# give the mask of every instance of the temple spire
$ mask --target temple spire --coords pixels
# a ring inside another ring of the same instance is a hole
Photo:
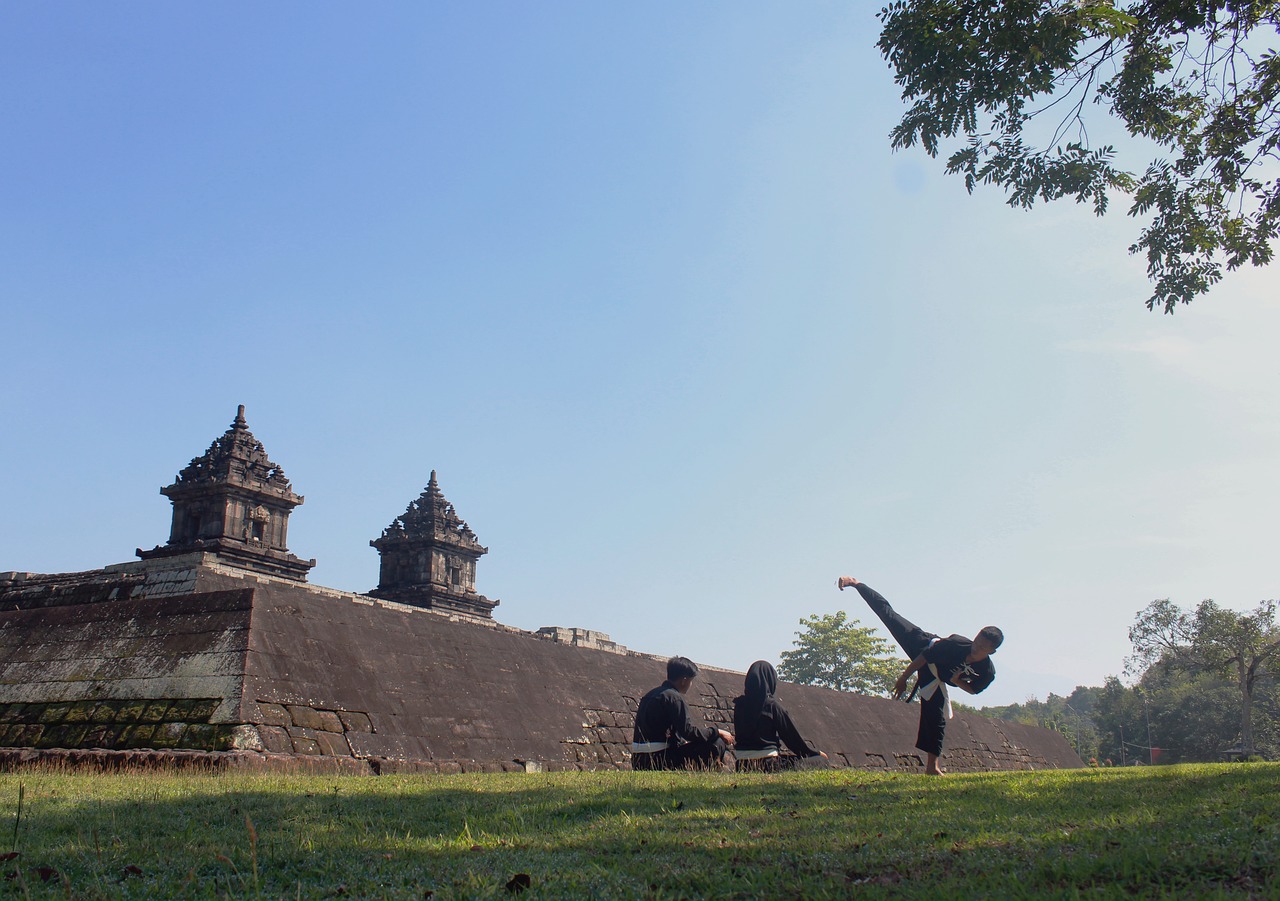
[[[263,446],[248,429],[243,406],[239,404],[236,417],[227,431],[213,442],[203,455],[193,459],[161,493],[174,503],[170,541],[149,551],[137,550],[138,557],[148,559],[197,552],[212,552],[235,566],[304,582],[315,561],[304,561],[290,553],[286,545],[288,516],[305,499],[294,492],[281,467],[269,459]]]
[[[499,602],[478,594],[474,588],[477,560],[488,551],[440,491],[436,472],[432,470],[428,484],[420,496],[370,544],[380,552],[380,584],[370,595],[403,603],[484,618],[492,618],[492,610]]]

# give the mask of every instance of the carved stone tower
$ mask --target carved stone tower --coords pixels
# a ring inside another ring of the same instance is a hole
[[[288,516],[305,498],[294,493],[281,468],[269,459],[262,444],[248,431],[241,404],[230,428],[177,475],[175,482],[160,491],[173,502],[173,517],[169,542],[148,551],[137,550],[138,557],[149,559],[201,551],[214,553],[234,566],[303,582],[316,560],[304,561],[289,552],[286,545]]]
[[[369,593],[376,597],[427,608],[488,618],[499,602],[478,594],[475,589],[477,559],[488,551],[441,493],[433,470],[427,487],[418,499],[411,503],[404,514],[394,520],[378,539],[369,542],[380,553],[380,577],[378,587]]]

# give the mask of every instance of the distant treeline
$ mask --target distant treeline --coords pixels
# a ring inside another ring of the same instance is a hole
[[[1190,673],[1165,660],[1150,667],[1134,686],[1126,686],[1115,676],[1109,677],[1101,687],[1079,686],[1066,697],[1051,694],[1043,701],[1032,698],[1021,704],[986,708],[976,712],[996,718],[1054,729],[1062,733],[1086,762],[1096,761],[1099,766],[1154,763],[1211,762],[1234,758],[1240,754],[1241,698],[1237,684],[1212,674]],[[1272,760],[1280,759],[1280,692],[1273,678],[1268,677],[1255,686],[1252,702],[1254,755]]]

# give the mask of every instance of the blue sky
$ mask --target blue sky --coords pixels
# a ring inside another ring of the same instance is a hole
[[[290,519],[290,550],[319,560],[311,581],[353,591],[377,585],[377,553],[368,545],[438,471],[441,488],[488,547],[477,581],[506,624],[597,628],[631,648],[740,669],[789,647],[802,616],[844,609],[867,620],[856,596],[832,587],[842,572],[869,582],[929,629],[970,633],[991,622],[1007,630],[990,705],[1065,692],[1121,671],[1133,615],[1155,597],[1247,608],[1279,594],[1274,559],[1280,505],[1276,269],[1233,273],[1208,297],[1170,317],[1147,312],[1144,264],[1125,252],[1139,225],[1118,212],[1102,220],[1070,204],[1015,212],[993,191],[970,196],[921,152],[890,153],[887,136],[902,108],[877,51],[874,7],[843,3],[620,7],[556,4],[7,4],[0,8],[0,295],[8,339],[0,363],[0,570],[64,572],[119,562],[168,538],[169,504],[157,491],[227,427],[242,402],[251,428],[307,501]]]

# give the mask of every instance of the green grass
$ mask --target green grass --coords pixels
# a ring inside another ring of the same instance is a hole
[[[1280,897],[1280,764],[1238,764],[925,777],[840,770],[769,776],[606,773],[524,774],[365,778],[147,774],[99,776],[36,772],[0,775],[0,853],[10,851],[16,825],[18,857],[1,863],[0,898],[508,898],[841,898],[845,897],[978,898]],[[518,873],[527,875],[530,889],[519,893]],[[17,821],[19,785],[23,790],[22,817]]]

